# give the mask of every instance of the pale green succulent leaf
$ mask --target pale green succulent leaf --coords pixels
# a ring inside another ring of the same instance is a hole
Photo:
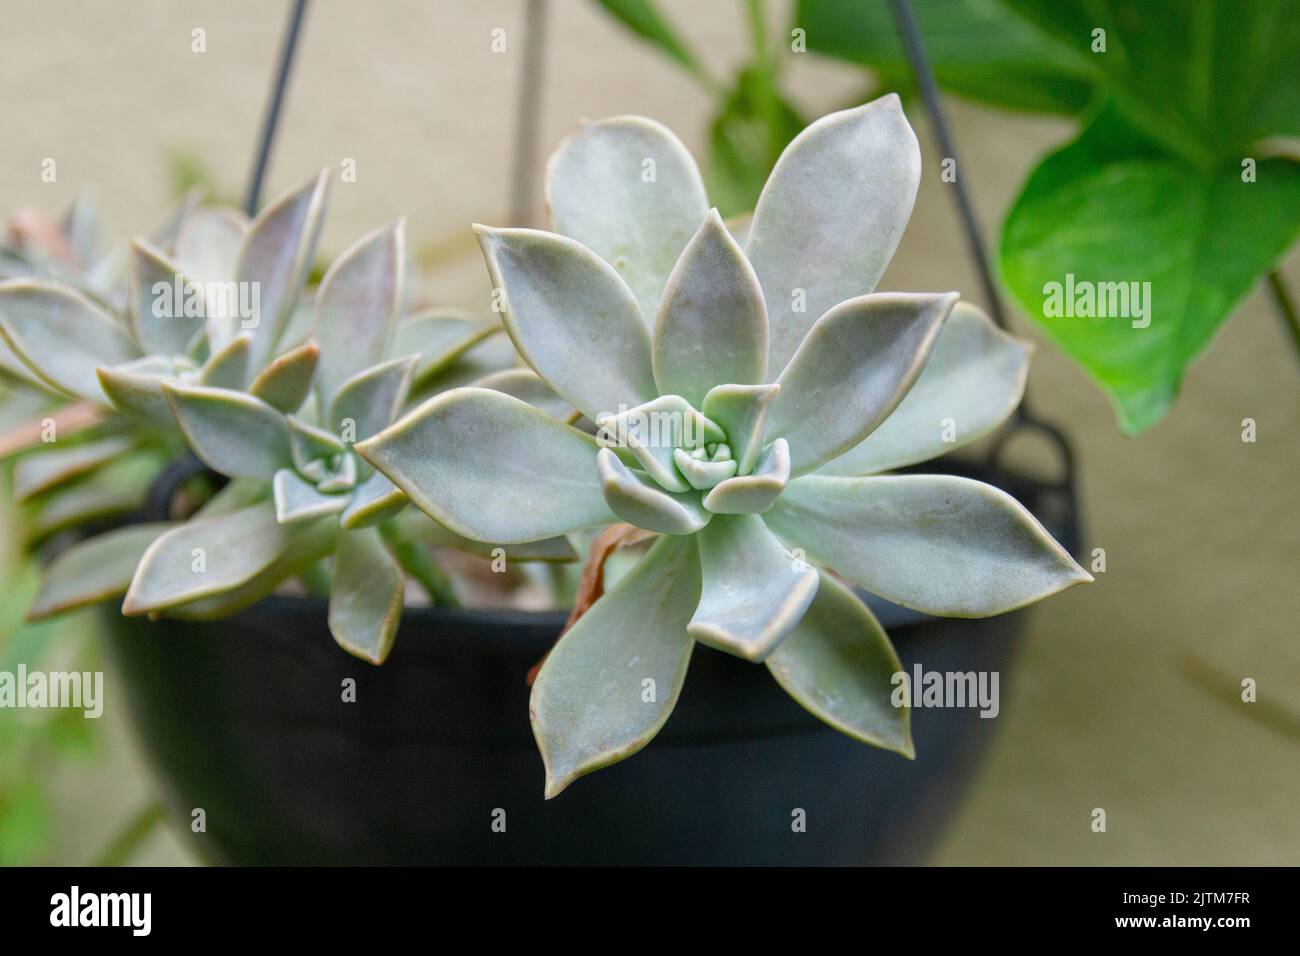
[[[240,283],[255,283],[259,293],[257,315],[250,319],[254,334],[251,367],[259,369],[265,366],[273,355],[294,310],[302,287],[308,275],[323,218],[329,183],[329,170],[323,170],[309,182],[283,195],[262,210],[253,221],[244,236],[236,265],[236,277]]]
[[[683,397],[676,395],[663,395],[641,405],[599,418],[596,422],[600,429],[598,437],[604,445],[627,450],[650,476],[665,489],[674,492],[690,491],[690,486],[674,467],[674,451],[679,448],[696,448],[708,442],[723,441],[726,436],[720,427],[699,412]]]
[[[1091,578],[1024,507],[1004,491],[971,479],[942,475],[827,477],[812,475],[792,480],[763,520],[788,546],[833,569],[864,588],[902,606],[946,617],[984,617],[1014,610]]]
[[[374,471],[354,489],[349,498],[348,505],[340,516],[340,526],[345,529],[366,527],[388,519],[404,509],[409,500],[404,492],[398,488],[382,473]]]
[[[348,454],[340,458],[336,469],[330,474],[323,478],[318,480],[318,487],[320,491],[328,493],[340,493],[352,490],[356,485],[359,471],[356,456]]]
[[[171,607],[235,589],[265,571],[289,546],[292,540],[291,527],[278,524],[273,503],[263,502],[220,516],[189,521],[162,534],[146,550],[127,591],[122,610],[125,615],[132,616],[166,610]]]
[[[77,542],[60,553],[44,570],[39,591],[27,612],[28,620],[38,620],[120,596],[126,591],[142,556],[155,539],[172,525],[166,523],[151,523],[126,526]]]
[[[249,225],[247,217],[239,210],[222,207],[200,207],[188,213],[181,223],[176,237],[174,258],[186,275],[196,282],[228,282],[235,279],[239,252]]]
[[[162,381],[174,376],[175,368],[171,363],[158,357],[151,356],[113,367],[99,367],[96,372],[101,388],[113,406],[126,415],[170,430],[176,427],[175,418],[162,390]]]
[[[600,449],[596,462],[605,501],[611,511],[621,519],[645,530],[672,535],[691,534],[708,525],[711,514],[701,506],[699,493],[691,490],[678,493],[666,492],[658,483],[628,468],[611,449]]]
[[[633,292],[647,326],[657,315],[661,296],[674,265],[709,208],[701,175],[689,152],[671,131],[657,122],[639,116],[619,116],[585,124],[560,144],[548,162],[545,187],[552,229],[586,246],[612,266]]]
[[[29,544],[59,532],[91,523],[137,512],[143,507],[150,486],[164,463],[156,453],[136,452],[118,458],[95,469],[78,481],[51,490],[44,496],[27,531]]]
[[[856,108],[832,113],[812,123],[787,146],[774,167],[756,205],[745,249],[764,290],[770,327],[769,377],[777,378],[817,318],[840,302],[872,292],[890,261],[910,217],[920,178],[920,147],[895,94],[890,94]]]
[[[477,341],[454,359],[428,376],[412,386],[412,397],[422,400],[438,393],[460,387],[476,386],[483,377],[496,372],[520,368],[522,361],[509,337],[501,328],[499,334],[490,334]]]
[[[503,331],[498,324],[490,323],[459,310],[433,308],[420,311],[397,323],[389,355],[395,357],[418,355],[419,359],[413,378],[413,387],[418,387],[452,363],[485,338]]]
[[[737,462],[733,459],[706,461],[691,456],[685,449],[678,448],[673,451],[673,461],[681,475],[685,478],[689,486],[698,491],[709,491],[723,481],[734,476],[737,470]]]
[[[371,437],[394,421],[405,403],[416,362],[414,355],[387,361],[359,372],[344,381],[330,403],[327,425],[352,443]]]
[[[568,538],[561,536],[530,542],[506,545],[478,541],[466,538],[440,524],[419,509],[409,508],[397,515],[392,522],[405,539],[436,547],[447,547],[488,558],[503,557],[510,561],[570,562],[576,560],[578,555]]]
[[[314,480],[321,480],[325,474],[314,474],[310,465],[320,459],[328,459],[344,453],[347,449],[346,443],[332,433],[320,428],[293,415],[287,415],[286,421],[289,431],[291,457],[296,468]]]
[[[764,660],[800,620],[818,590],[819,572],[805,561],[797,560],[755,514],[718,515],[698,535],[702,573],[701,598],[687,629],[693,638],[721,650],[754,662]]]
[[[886,293],[863,296],[840,303],[818,319],[777,381],[782,389],[772,404],[766,423],[767,440],[785,436],[790,445],[792,472],[805,473],[857,445],[885,419],[906,395],[925,363],[947,315],[959,297],[955,294]]]
[[[217,286],[204,285],[204,309],[208,341],[214,349],[221,349],[239,330],[238,287],[232,286],[238,266],[239,252],[248,229],[248,218],[236,209],[200,207],[187,213],[175,238],[175,258],[182,272],[196,282],[220,284],[220,295]]]
[[[791,470],[789,445],[784,438],[779,438],[767,446],[752,472],[723,480],[703,498],[703,507],[715,514],[761,514],[767,511],[782,492],[790,478]]]
[[[315,337],[321,349],[315,384],[323,406],[329,405],[346,381],[387,358],[394,334],[400,301],[405,253],[404,220],[400,220],[361,238],[331,265],[322,280],[316,297],[317,319]]]
[[[228,341],[224,346],[212,353],[204,364],[199,375],[199,384],[210,387],[237,390],[243,389],[248,382],[250,356],[252,337],[249,333],[241,333]]]
[[[288,428],[285,416],[268,404],[250,395],[232,390],[184,385],[171,381],[163,383],[162,388],[190,448],[209,467],[232,478],[244,477],[271,480],[277,470],[292,464]]]
[[[579,776],[629,757],[648,743],[668,720],[684,681],[694,643],[685,631],[700,594],[700,569],[694,541],[670,536],[655,543],[640,563],[603,596],[561,637],[546,659],[532,688],[529,716],[546,769],[545,797],[554,797]]]
[[[710,388],[719,383],[750,384],[763,383],[767,368],[768,326],[762,288],[749,262],[714,208],[688,243],[667,282],[656,318],[652,343],[653,370],[660,394],[679,394],[698,408]]]
[[[722,384],[714,387],[705,395],[701,408],[704,415],[719,425],[724,431],[737,464],[737,473],[742,476],[751,473],[762,452],[767,413],[773,401],[779,393],[781,387],[774,383],[765,385]]]
[[[576,412],[572,407],[555,393],[539,375],[527,368],[513,368],[491,373],[473,382],[476,387],[492,389],[513,396],[534,406],[560,421],[568,421]]]
[[[869,609],[847,588],[829,575],[822,575],[819,591],[801,620],[765,662],[770,672],[785,691],[808,711],[833,728],[864,743],[891,750],[910,758],[915,757],[910,730],[910,710],[906,703],[896,708],[893,704],[895,690],[894,675],[902,673],[902,666],[885,632]]]
[[[297,411],[309,395],[319,355],[319,346],[311,342],[299,346],[277,357],[255,376],[248,389],[250,394],[261,399],[280,411],[290,413]]]
[[[283,468],[275,473],[272,482],[273,499],[277,521],[281,524],[289,524],[313,519],[340,512],[349,505],[347,496],[340,494],[324,494],[290,468]]]
[[[61,392],[103,405],[110,404],[99,385],[95,370],[99,365],[118,365],[139,357],[140,351],[130,337],[112,317],[85,297],[69,288],[38,280],[14,280],[0,284],[0,336],[43,382]]]
[[[905,397],[888,417],[862,442],[816,469],[820,475],[865,475],[899,468],[937,457],[989,434],[1004,422],[1023,398],[1032,346],[998,329],[980,309],[970,303],[957,302],[938,336],[926,364]]]
[[[363,528],[341,532],[336,546],[335,567],[331,588],[328,617],[329,628],[337,643],[349,653],[375,664],[383,663],[391,649],[399,623],[403,602],[404,575],[401,568],[384,545],[377,528]]]
[[[611,266],[580,243],[559,235],[526,229],[491,229],[475,226],[494,287],[504,290],[503,316],[505,327],[521,356],[561,396],[593,421],[627,406],[643,404],[658,395],[652,370],[650,337],[633,294]]]
[[[506,544],[534,541],[610,522],[615,518],[605,504],[595,463],[598,447],[592,437],[560,423],[519,399],[488,389],[462,388],[434,397],[373,438],[354,447],[362,457],[401,488],[419,508],[450,529],[469,538]]]
[[[339,532],[338,522],[331,517],[319,520],[282,526],[288,537],[287,547],[261,571],[245,582],[228,590],[168,608],[167,616],[189,620],[211,620],[225,618],[249,607],[271,594],[284,581],[301,575],[333,551]]]
[[[14,465],[13,480],[13,494],[18,503],[27,501],[53,488],[78,478],[125,453],[134,445],[130,438],[115,436],[62,448],[45,448],[20,458]]]
[[[205,320],[201,294],[190,284],[191,278],[183,274],[180,266],[147,241],[138,238],[131,243],[130,260],[130,322],[137,341],[145,353],[168,355],[183,354],[194,335],[204,327]],[[186,299],[197,296],[201,306],[195,315],[186,315]]]

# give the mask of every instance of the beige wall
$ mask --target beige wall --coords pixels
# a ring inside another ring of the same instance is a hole
[[[1255,292],[1192,370],[1178,406],[1165,422],[1137,441],[1119,436],[1107,404],[1079,370],[1046,343],[1039,349],[1029,387],[1040,410],[1068,429],[1078,448],[1089,531],[1108,554],[1108,573],[1040,607],[1020,668],[1004,677],[1000,742],[937,859],[946,863],[1300,863],[1300,741],[1254,722],[1249,705],[1218,702],[1182,675],[1188,654],[1218,672],[1229,697],[1243,675],[1257,678],[1261,697],[1300,716],[1300,538],[1296,514],[1300,451],[1300,369],[1265,293]],[[5,2],[0,3],[0,57],[6,81],[0,104],[0,208],[58,209],[83,183],[98,187],[111,222],[124,234],[145,229],[168,198],[165,155],[178,148],[198,153],[228,189],[242,191],[285,9],[268,1]],[[273,192],[350,157],[358,162],[359,182],[337,186],[324,244],[334,254],[361,232],[405,212],[417,243],[451,242],[467,252],[436,275],[443,300],[474,306],[487,294],[483,271],[467,240],[467,222],[505,222],[522,11],[520,0],[316,1],[311,12],[270,178]],[[710,103],[679,71],[624,34],[585,0],[553,0],[542,131],[543,154],[580,118],[636,111],[666,121],[698,152]],[[953,103],[964,167],[990,235],[1036,156],[1071,134],[1068,122],[1040,122]],[[882,288],[977,290],[944,185],[926,175],[910,230]],[[128,805],[144,786],[108,758],[68,774],[65,804],[82,810],[65,837],[65,852],[112,829],[99,808]],[[738,3],[664,1],[719,73],[744,56]],[[811,114],[839,106],[862,84],[855,71],[800,58],[791,74],[794,99]],[[60,163],[57,184],[39,182],[40,161],[50,155]],[[1257,444],[1242,444],[1239,422],[1249,416],[1260,424]],[[508,30],[508,54],[490,53],[489,30]],[[1091,834],[1089,812],[1107,808],[1109,833]],[[208,53],[190,53],[192,28],[206,28]],[[1286,265],[1292,286],[1300,290],[1300,255]],[[150,858],[173,859],[171,844],[156,842]],[[930,131],[913,108],[923,142]]]

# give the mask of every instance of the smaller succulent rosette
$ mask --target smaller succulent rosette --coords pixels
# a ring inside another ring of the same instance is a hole
[[[661,535],[641,561],[571,627],[549,655],[533,687],[531,713],[552,797],[580,775],[630,755],[648,742],[671,714],[696,641],[766,665],[790,695],[827,723],[863,741],[911,755],[908,713],[889,702],[899,660],[867,606],[823,567],[895,603],[936,614],[977,617],[1015,609],[1089,577],[1022,506],[995,487],[958,477],[873,474],[949,451],[943,420],[951,416],[964,443],[996,427],[1019,402],[1028,351],[953,294],[871,293],[903,231],[916,191],[920,160],[914,136],[894,96],[817,121],[792,142],[775,166],[742,245],[706,202],[698,172],[683,146],[660,125],[632,116],[590,124],[563,144],[551,160],[547,194],[558,233],[477,227],[493,285],[504,292],[505,327],[527,365],[600,430],[595,438],[509,396],[467,387],[438,396],[358,449],[437,521],[470,538],[528,541],[620,520]]]

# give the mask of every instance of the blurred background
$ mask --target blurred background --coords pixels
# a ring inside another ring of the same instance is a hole
[[[1013,331],[1039,343],[1028,386],[1037,412],[1066,431],[1075,448],[1088,545],[1106,549],[1106,573],[1036,607],[1018,668],[1003,675],[999,737],[932,862],[943,864],[1295,864],[1300,861],[1300,520],[1300,359],[1262,281],[1242,302],[1188,373],[1173,411],[1140,437],[1125,437],[1105,396],[1034,324],[1010,307]],[[512,224],[512,195],[535,225],[545,221],[539,185],[521,193],[513,179],[528,0],[312,1],[263,195],[274,195],[323,167],[355,162],[355,182],[336,182],[321,247],[331,258],[360,234],[405,213],[431,300],[485,311],[490,290],[468,223]],[[0,51],[8,94],[0,102],[0,210],[58,214],[86,186],[95,190],[114,238],[145,232],[184,187],[197,183],[237,202],[243,194],[288,7],[268,0],[2,1]],[[720,139],[713,120],[741,68],[754,68],[753,30],[760,23],[780,56],[783,103],[805,120],[863,101],[896,76],[816,52],[789,52],[794,3],[662,0],[655,7],[689,48],[695,74],[591,0],[548,0],[541,82],[532,88],[535,149],[525,168],[538,175],[551,148],[582,119],[638,112],[670,125],[700,159],[717,156],[710,187],[719,203],[740,204],[752,174],[726,165],[728,141],[745,155],[746,124]],[[118,686],[108,673],[106,717],[98,722],[0,712],[0,863],[195,862],[167,826],[153,826],[154,781],[113,698]],[[1075,116],[1013,109],[944,93],[963,175],[990,247],[1031,169],[1080,130]],[[905,106],[922,144],[925,167],[913,219],[881,290],[957,290],[984,304],[924,108],[914,97]],[[95,660],[94,614],[78,614],[37,628],[19,626],[36,571],[18,559],[10,526],[0,524],[0,669],[25,661]],[[1287,283],[1300,289],[1300,254],[1293,249],[1279,265]],[[1240,682],[1248,676],[1258,683],[1259,703],[1240,702]],[[1107,833],[1092,833],[1090,812],[1107,809]],[[57,158],[57,182],[42,182],[42,160]],[[1241,441],[1244,418],[1257,422],[1257,441]],[[505,52],[492,50],[495,30],[504,30]],[[195,29],[203,31],[206,52],[193,52]],[[913,3],[942,11],[947,0]]]

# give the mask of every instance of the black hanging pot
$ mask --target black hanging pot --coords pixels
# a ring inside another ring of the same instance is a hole
[[[999,722],[979,717],[979,709],[913,709],[914,761],[860,744],[826,727],[791,700],[763,668],[697,645],[678,706],[655,740],[632,758],[583,778],[550,802],[543,799],[543,767],[529,726],[527,672],[555,642],[565,614],[408,608],[388,663],[374,668],[343,653],[329,636],[324,600],[274,596],[230,619],[208,623],[123,618],[110,606],[106,641],[139,735],[164,784],[170,812],[204,860],[242,864],[838,864],[920,862],[940,835]],[[978,621],[931,618],[870,597],[869,602],[891,637],[906,670],[1000,672],[1000,691],[1009,697],[1007,672],[1031,611]],[[993,468],[940,459],[917,470],[963,474],[1001,486],[1024,504],[1076,556],[1081,542],[1072,483],[1050,484]],[[202,808],[206,830],[193,834],[194,810]],[[344,680],[355,680],[355,702],[344,702]]]

